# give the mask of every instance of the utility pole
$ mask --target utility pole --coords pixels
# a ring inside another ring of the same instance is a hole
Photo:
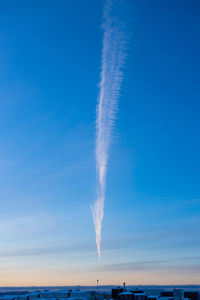
[[[99,291],[99,285],[98,287],[99,280],[97,278],[97,294]]]
[[[124,292],[126,292],[126,286],[124,281],[123,285],[124,289]]]

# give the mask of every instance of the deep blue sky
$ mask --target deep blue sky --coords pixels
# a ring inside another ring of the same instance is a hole
[[[102,238],[102,262],[98,263],[94,229],[90,208],[95,199],[96,181],[94,148],[95,144],[95,114],[100,76],[102,41],[101,21],[104,1],[100,0],[58,1],[21,1],[8,0],[0,2],[0,97],[1,101],[0,118],[0,178],[1,212],[0,231],[1,245],[0,256],[2,285],[61,284],[95,284],[97,278],[104,284],[126,282],[130,284],[161,283],[200,283],[200,240],[199,236],[200,226],[200,141],[199,137],[200,127],[199,113],[200,109],[200,38],[199,1],[167,0],[137,1],[127,1],[129,6],[127,18],[130,34],[129,48],[125,68],[118,113],[110,155],[107,178],[107,189]]]

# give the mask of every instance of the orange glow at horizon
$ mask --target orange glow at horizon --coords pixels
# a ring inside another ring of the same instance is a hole
[[[118,273],[114,272],[95,272],[89,273],[86,271],[82,270],[78,272],[51,269],[47,270],[17,270],[0,270],[1,282],[0,287],[7,286],[17,286],[15,287],[24,286],[69,286],[75,286],[79,285],[86,286],[96,286],[96,277],[100,278],[99,285],[121,285],[125,281],[127,285],[173,285],[177,284],[181,285],[188,284],[200,284],[199,275],[194,273],[189,275],[187,272],[179,273],[166,272],[162,271],[158,272],[122,272]]]

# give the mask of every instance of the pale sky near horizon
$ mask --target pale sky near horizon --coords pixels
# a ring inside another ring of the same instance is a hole
[[[95,285],[98,278],[101,284],[120,284],[124,281],[128,284],[200,284],[200,171],[200,120],[199,116],[200,76],[200,32],[200,1],[173,0],[128,1],[129,9],[127,18],[130,28],[130,37],[116,122],[108,166],[105,211],[102,232],[102,257],[99,263],[95,241],[95,234],[90,207],[96,198],[95,141],[95,115],[100,77],[102,42],[101,22],[104,0],[78,0],[74,1],[38,0],[8,0],[0,2],[0,97],[1,101],[0,118],[0,188],[1,202],[0,237],[1,241],[0,258],[0,286],[45,285]]]

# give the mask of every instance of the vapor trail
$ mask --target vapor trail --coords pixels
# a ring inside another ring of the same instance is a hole
[[[103,45],[102,54],[101,77],[99,88],[99,95],[97,107],[96,126],[96,158],[97,180],[97,198],[92,209],[92,213],[96,234],[96,241],[99,258],[101,253],[101,231],[104,212],[105,193],[106,181],[106,175],[109,151],[117,107],[117,103],[120,93],[120,89],[123,77],[122,68],[124,64],[126,51],[126,42],[127,38],[125,32],[125,25],[122,19],[123,4],[127,1],[123,0],[106,0],[105,2],[103,18]]]

